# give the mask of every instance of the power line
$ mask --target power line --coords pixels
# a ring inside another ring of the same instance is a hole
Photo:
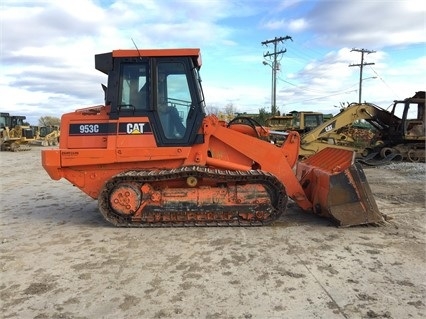
[[[339,93],[331,94],[323,96],[315,97],[307,99],[305,99],[284,104],[285,105],[297,104],[309,101],[326,98],[327,97],[336,96],[344,94],[353,93],[351,92],[356,92],[356,90],[350,90]]]
[[[383,83],[390,91],[390,92],[394,93],[396,91],[392,89],[384,80],[377,72],[373,67],[370,67],[370,68]]]
[[[314,90],[310,88],[306,88],[296,84],[290,82],[285,80],[279,76],[277,78],[281,81],[293,86],[300,90],[304,92],[309,92],[323,94],[332,94],[345,93],[349,90],[358,85],[358,83],[355,83],[353,84],[349,87],[348,88],[335,91],[328,91],[320,90],[322,91],[316,90]]]
[[[370,54],[371,53],[375,53],[376,51],[364,49],[357,49],[353,48],[351,51],[361,52],[361,63],[359,64],[352,64],[348,66],[350,67],[355,66],[359,66],[360,68],[359,90],[359,103],[361,103],[362,89],[362,79],[363,67],[366,65],[373,65],[376,63],[365,63],[364,60],[364,53]]]
[[[299,59],[300,60],[304,60],[309,61],[316,60],[318,57],[324,55],[321,52],[306,48],[295,45],[291,45],[290,50],[291,48],[291,51],[288,56]]]

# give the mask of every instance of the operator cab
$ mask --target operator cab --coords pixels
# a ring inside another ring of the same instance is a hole
[[[392,112],[396,116],[401,119],[397,124],[396,131],[400,133],[398,136],[404,136],[405,139],[416,140],[425,140],[426,134],[426,123],[425,100],[425,91],[418,91],[413,97],[407,98],[401,101],[394,101]]]
[[[10,126],[10,117],[9,113],[0,112],[0,128],[3,129]]]
[[[26,116],[11,116],[10,121],[11,119],[11,128],[18,126],[24,126],[24,120],[26,120]]]
[[[201,66],[201,59],[199,49],[168,49],[164,50],[119,50],[108,53],[96,55],[95,60],[97,69],[108,75],[108,85],[106,89],[105,104],[111,106],[110,120],[129,120],[133,118],[148,117],[148,130],[154,134],[157,144],[162,146],[190,145],[204,141],[198,132],[205,114],[204,99],[200,83],[199,70]]]

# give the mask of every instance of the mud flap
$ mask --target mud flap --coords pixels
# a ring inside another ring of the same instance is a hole
[[[331,219],[336,222],[339,226],[350,226],[366,224],[377,224],[383,222],[384,218],[379,210],[361,165],[354,163],[355,152],[334,148],[327,148],[299,163],[297,167],[297,176],[307,196],[313,204],[313,209],[314,213]]]

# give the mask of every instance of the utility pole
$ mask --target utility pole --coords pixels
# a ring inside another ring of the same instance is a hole
[[[362,88],[362,83],[363,77],[362,79],[363,73],[363,66],[368,65],[373,65],[376,63],[364,63],[364,53],[371,54],[369,53],[374,53],[377,51],[362,49],[357,49],[353,48],[351,51],[361,52],[361,63],[359,64],[352,64],[348,66],[350,67],[355,66],[359,66],[360,68],[359,88],[359,99],[358,103],[361,104]]]
[[[277,113],[276,100],[276,74],[279,69],[279,65],[277,61],[277,56],[286,52],[286,49],[277,51],[277,45],[279,42],[283,42],[287,40],[293,40],[289,35],[284,37],[278,37],[280,38],[275,37],[274,39],[261,42],[261,44],[267,46],[272,43],[274,46],[274,53],[270,53],[268,50],[262,57],[267,58],[271,61],[272,65],[264,61],[263,64],[271,66],[272,70],[272,77],[271,100],[271,112],[273,116]]]

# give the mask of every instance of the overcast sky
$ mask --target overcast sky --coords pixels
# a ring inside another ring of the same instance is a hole
[[[288,50],[280,56],[280,70],[277,75],[277,107],[282,112],[309,110],[336,113],[341,102],[358,102],[359,67],[348,65],[361,63],[361,53],[351,50],[355,48],[376,51],[365,55],[364,63],[375,63],[364,67],[362,99],[386,108],[396,99],[403,99],[426,87],[426,1],[416,0],[301,1],[297,0],[121,0],[77,0],[69,1],[47,0],[1,0],[0,4],[1,12],[1,68],[0,81],[1,111],[17,115],[26,115],[29,122],[36,125],[40,116],[57,116],[84,107],[103,103],[102,83],[107,84],[106,76],[94,68],[94,55],[117,49],[134,49],[132,38],[139,48],[199,47],[202,53],[203,64],[201,71],[207,106],[221,110],[231,103],[238,112],[256,113],[262,107],[270,111],[272,68],[263,64],[265,52],[273,52],[273,46],[261,46],[262,41],[289,36],[293,39],[278,44],[278,50]]]

